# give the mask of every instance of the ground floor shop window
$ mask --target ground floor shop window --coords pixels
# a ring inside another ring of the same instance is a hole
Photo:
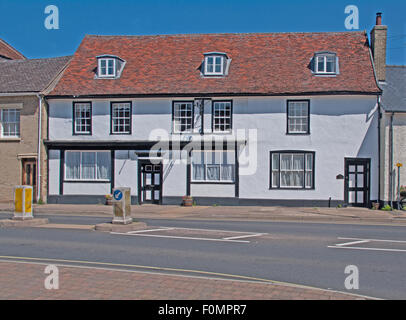
[[[83,180],[87,181],[92,180],[109,181],[111,173],[111,155],[110,151],[65,151],[65,180]]]
[[[192,151],[192,181],[201,182],[234,182],[235,178],[235,156],[234,151]]]

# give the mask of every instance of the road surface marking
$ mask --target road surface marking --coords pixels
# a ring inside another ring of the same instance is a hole
[[[256,234],[252,234],[239,236],[235,236],[231,237],[223,238],[223,240],[232,240],[246,238],[252,237],[256,237],[261,236],[267,234],[265,233],[260,233]]]
[[[347,246],[356,244],[367,243],[371,241],[368,240],[358,240],[356,241],[348,242],[340,244],[335,245],[337,246]]]
[[[162,235],[142,234],[137,234],[131,233],[133,234],[125,233],[111,232],[110,234],[124,235],[131,236],[141,236],[148,237],[167,238],[177,239],[192,240],[210,241],[225,242],[245,243],[250,243],[250,241],[238,240],[217,239],[211,238],[204,238],[192,237],[172,236]]]
[[[352,247],[334,246],[328,246],[328,248],[332,248],[349,249],[362,250],[377,251],[381,251],[398,252],[406,252],[406,250],[400,249],[390,249],[378,248],[374,248],[356,247]]]
[[[161,228],[159,229],[150,229],[144,230],[132,231],[126,232],[130,234],[142,233],[149,232],[161,231],[172,230],[176,228]]]
[[[394,240],[378,239],[370,239],[354,238],[350,238],[338,237],[338,239],[345,240],[366,240],[376,242],[387,242],[402,243],[406,243],[406,241],[398,240]]]
[[[353,238],[343,237],[339,237],[336,239],[343,240],[352,240],[352,241],[334,245],[332,246],[328,246],[328,248],[354,249],[355,250],[377,251],[396,252],[406,252],[406,249],[393,249],[389,248],[361,247],[355,247],[352,245],[359,244],[375,242],[396,243],[406,244],[406,241],[400,240],[377,239],[371,239]]]

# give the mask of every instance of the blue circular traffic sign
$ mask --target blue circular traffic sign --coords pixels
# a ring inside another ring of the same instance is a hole
[[[114,199],[118,201],[121,200],[123,195],[121,191],[119,190],[115,190],[113,194]]]

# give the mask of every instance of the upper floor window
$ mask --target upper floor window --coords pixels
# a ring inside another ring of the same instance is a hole
[[[230,101],[214,101],[213,103],[212,122],[212,127],[214,132],[219,132],[228,131],[232,129],[232,102]]]
[[[318,74],[336,74],[337,72],[337,61],[336,54],[332,53],[316,53],[314,62],[315,64],[314,72]]]
[[[287,102],[287,134],[310,134],[310,104],[309,100],[291,100]]]
[[[73,105],[73,129],[74,129],[73,133],[76,134],[91,134],[92,126],[92,122],[91,115],[92,117],[91,103],[89,102],[75,102]]]
[[[132,111],[132,107],[131,102],[112,102],[111,105],[111,134],[131,134]]]
[[[20,109],[0,109],[0,121],[1,137],[8,138],[19,138],[20,136]]]
[[[173,102],[173,131],[175,133],[182,133],[191,132],[193,128],[193,108],[194,102]]]
[[[97,76],[100,78],[118,78],[121,74],[122,70],[124,67],[125,61],[124,61],[118,57],[114,56],[107,55],[97,56],[98,64],[98,69]]]
[[[204,65],[203,72],[204,75],[215,76],[222,76],[226,74],[227,63],[230,61],[225,53],[205,53]]]

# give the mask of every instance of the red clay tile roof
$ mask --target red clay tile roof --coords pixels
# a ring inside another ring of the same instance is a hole
[[[253,94],[264,95],[322,93],[334,92],[345,93],[380,93],[375,80],[366,34],[362,32],[349,32],[327,33],[212,34],[145,36],[86,36],[79,47],[60,81],[50,95],[76,96],[83,95],[146,95]],[[228,76],[221,78],[202,77],[199,70],[205,52],[226,52],[232,60]],[[329,51],[336,52],[339,59],[339,68],[340,74],[335,77],[320,77],[312,75],[308,64],[316,51]],[[127,62],[119,79],[95,79],[95,72],[97,65],[96,57],[105,54],[117,55]]]
[[[4,40],[0,39],[0,59],[4,58],[9,59],[13,59],[11,60],[18,59],[26,59],[23,55],[7,43]]]

